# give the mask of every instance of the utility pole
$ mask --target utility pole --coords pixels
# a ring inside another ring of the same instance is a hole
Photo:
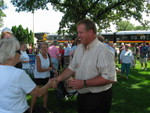
[[[34,33],[34,10],[32,14],[33,14],[33,36],[35,36]]]

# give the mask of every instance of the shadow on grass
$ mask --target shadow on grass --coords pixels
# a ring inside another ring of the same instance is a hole
[[[121,78],[122,77],[118,76],[118,83],[114,84],[113,89],[113,100],[111,113],[150,113],[150,74],[150,70],[144,71],[145,70],[136,69],[132,69],[130,74],[129,79]]]
[[[49,92],[48,102],[48,106],[49,112],[44,112],[43,109],[42,105],[43,107],[43,102],[42,98],[38,98],[37,102],[36,103],[35,107],[34,107],[36,112],[34,113],[78,113],[76,112],[77,108],[76,95],[69,96],[68,98],[64,98],[66,97],[62,98],[58,97],[56,93],[56,90],[52,89],[50,89]],[[31,96],[27,96],[28,102],[29,104],[31,101]]]
[[[50,108],[54,111],[56,111],[56,113],[77,113],[75,112],[76,110],[77,104],[76,100],[76,96],[74,95],[70,96],[66,98],[64,97],[65,98],[61,98],[56,95],[56,91],[55,90],[51,90],[49,93],[49,103],[48,101]]]

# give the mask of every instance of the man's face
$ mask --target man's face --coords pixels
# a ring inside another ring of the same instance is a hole
[[[84,24],[81,24],[77,26],[78,37],[80,38],[81,42],[81,44],[88,45],[89,43],[90,34],[90,30],[88,31],[86,31],[85,26]]]

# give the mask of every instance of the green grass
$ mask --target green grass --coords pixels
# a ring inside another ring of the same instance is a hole
[[[135,68],[130,71],[129,79],[122,78],[121,76],[117,75],[118,81],[117,83],[113,85],[113,98],[111,112],[109,113],[150,113],[150,68],[146,71],[140,69],[140,64],[138,61],[137,64]],[[76,100],[76,96],[72,96],[68,98],[70,99],[65,99],[59,100],[57,96],[56,95],[56,91],[52,89],[49,90],[49,94],[48,105],[49,109],[54,110],[59,112],[57,113],[77,113],[76,110],[77,104]],[[36,105],[39,107],[42,107],[42,101],[43,100],[39,99]],[[28,102],[30,103],[31,96],[27,96]],[[120,67],[120,65],[116,65],[119,67]],[[149,67],[149,63],[148,66]]]

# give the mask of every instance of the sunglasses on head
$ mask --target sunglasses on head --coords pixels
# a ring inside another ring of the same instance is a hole
[[[16,53],[21,54],[21,51],[20,50],[16,50]]]

